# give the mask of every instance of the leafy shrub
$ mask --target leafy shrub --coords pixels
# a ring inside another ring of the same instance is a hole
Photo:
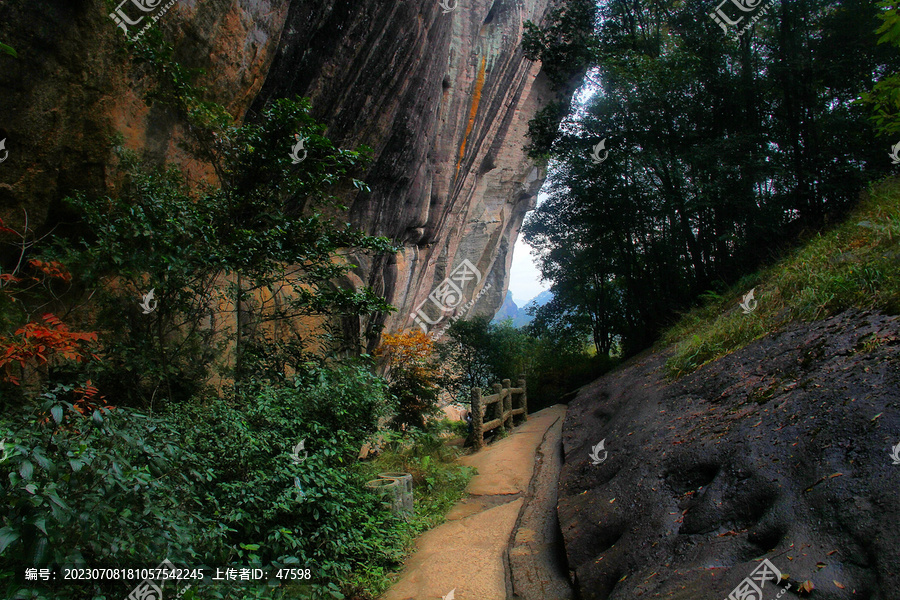
[[[378,598],[391,584],[388,573],[402,566],[402,559],[413,549],[416,535],[441,523],[452,506],[464,496],[466,487],[475,471],[472,467],[462,467],[456,462],[461,450],[446,445],[442,436],[443,426],[439,424],[430,430],[411,429],[405,432],[384,432],[385,449],[375,460],[363,465],[371,479],[381,472],[407,472],[413,475],[415,512],[409,519],[392,523],[387,544],[381,542],[380,551],[371,562],[360,565],[346,581],[346,588],[358,599]]]
[[[397,414],[394,419],[394,426],[398,428],[417,427],[421,429],[425,428],[425,418],[437,412],[436,404],[440,390],[439,385],[443,378],[433,340],[421,331],[416,330],[394,335],[386,334],[376,354],[387,358],[387,376],[390,391],[397,403]]]
[[[262,386],[234,401],[210,395],[204,401],[173,407],[169,413],[147,416],[140,412],[97,405],[92,412],[70,399],[77,389],[62,386],[45,395],[43,406],[26,416],[3,419],[6,457],[0,465],[0,500],[7,508],[0,523],[0,555],[12,569],[60,563],[85,563],[89,566],[132,564],[155,565],[165,557],[183,566],[214,565],[311,566],[324,585],[303,591],[310,596],[342,597],[335,585],[366,565],[391,564],[400,557],[398,543],[391,535],[397,521],[363,485],[369,474],[354,461],[360,445],[388,408],[385,386],[363,363],[309,368],[291,388]],[[279,597],[273,590],[200,586],[197,593],[216,598]],[[53,590],[56,598],[80,598],[86,591],[82,588]],[[306,456],[297,463],[290,453],[299,440],[305,440]],[[18,592],[9,572],[2,573],[7,598]],[[111,586],[97,585],[92,593],[108,593]]]
[[[199,515],[199,506],[183,491],[199,482],[202,474],[186,468],[177,430],[170,421],[128,410],[98,406],[89,412],[84,401],[69,402],[78,390],[72,386],[60,385],[43,394],[41,407],[19,414],[7,413],[0,421],[4,447],[0,461],[0,555],[5,565],[0,577],[7,599],[16,595],[16,584],[11,581],[12,571],[58,564],[93,565],[158,564],[160,555],[191,563],[196,556],[193,548],[206,546],[217,526]],[[56,589],[55,598],[84,597],[85,587]],[[107,582],[92,585],[94,595],[111,588]]]

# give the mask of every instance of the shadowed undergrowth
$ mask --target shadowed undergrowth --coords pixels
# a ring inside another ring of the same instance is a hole
[[[668,376],[677,378],[694,370],[778,329],[793,320],[817,320],[852,307],[881,310],[893,314],[900,312],[900,180],[890,179],[872,186],[860,204],[843,223],[826,232],[819,234],[775,264],[755,274],[745,277],[726,293],[720,296],[710,292],[701,306],[687,313],[663,335],[662,345],[675,345],[675,353],[666,363]],[[739,306],[742,297],[753,288],[758,307],[747,315]]]

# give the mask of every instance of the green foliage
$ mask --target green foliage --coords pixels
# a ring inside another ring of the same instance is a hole
[[[900,73],[895,71],[883,77],[874,86],[871,91],[861,94],[860,102],[869,107],[872,112],[871,119],[877,132],[881,136],[892,136],[900,131]],[[876,4],[880,10],[878,17],[882,22],[875,32],[881,36],[877,39],[879,44],[889,44],[895,48],[900,47],[900,12],[892,0],[882,0]]]
[[[407,521],[399,521],[391,532],[391,545],[383,547],[383,559],[361,566],[348,580],[349,592],[355,592],[359,598],[376,598],[386,591],[393,580],[388,578],[388,574],[399,569],[405,556],[413,551],[415,538],[418,534],[443,522],[446,514],[465,494],[465,489],[475,470],[471,467],[460,466],[456,461],[460,454],[459,450],[448,446],[442,430],[453,426],[445,422],[433,431],[426,431],[415,429],[402,433],[389,431],[383,434],[383,450],[374,461],[365,464],[365,468],[371,479],[381,472],[407,472],[413,476],[413,484],[415,512]]]
[[[548,15],[546,26],[542,28],[530,21],[525,21],[522,45],[525,56],[531,61],[542,61],[542,69],[555,87],[562,88],[575,76],[583,73],[595,58],[596,48],[596,38],[592,35],[597,12],[595,3],[589,0],[574,0],[554,10]]]
[[[563,330],[560,334],[542,327],[541,322],[537,319],[524,330],[534,341],[531,348],[530,367],[526,372],[527,378],[529,411],[533,411],[565,401],[567,394],[596,379],[613,368],[620,361],[605,354],[598,354],[590,351],[590,344],[586,342],[587,336],[578,334],[577,330]]]
[[[40,405],[23,414],[5,413],[0,423],[5,450],[0,458],[0,553],[4,564],[0,584],[6,598],[12,598],[17,585],[10,579],[12,571],[32,567],[46,567],[54,563],[75,565],[156,564],[160,554],[194,563],[196,549],[210,544],[220,526],[212,519],[202,518],[200,502],[188,492],[205,475],[186,467],[180,433],[170,422],[133,411],[99,409],[90,416],[82,415],[70,401],[72,386],[58,386],[42,396]],[[84,597],[85,586],[58,589],[55,598]],[[94,583],[93,594],[109,588],[108,584]]]
[[[362,486],[369,474],[354,461],[361,443],[388,408],[385,384],[363,364],[313,366],[297,376],[294,387],[260,385],[237,401],[210,395],[203,402],[182,405],[152,417],[127,409],[103,410],[86,417],[65,399],[72,389],[60,388],[45,395],[45,403],[27,417],[5,417],[0,425],[6,450],[0,469],[0,498],[5,508],[0,523],[0,554],[6,564],[20,568],[58,563],[113,564],[156,564],[165,556],[177,564],[288,566],[292,564],[314,566],[316,578],[335,584],[373,565],[394,565],[403,551],[394,529],[407,527],[380,509],[380,503]],[[251,597],[252,589],[200,588],[204,597],[233,598]],[[84,587],[54,591],[55,598],[83,597]],[[307,454],[298,463],[292,459],[291,450],[303,439]],[[327,587],[305,591],[312,597],[335,597]],[[4,568],[6,595],[12,598],[16,587]],[[94,593],[109,592],[109,586],[99,585]]]
[[[678,2],[625,2],[617,0],[600,5],[597,64],[599,89],[581,113],[568,122],[552,147],[546,199],[527,219],[522,231],[526,242],[536,251],[543,277],[551,283],[555,301],[537,313],[550,331],[590,334],[599,355],[620,349],[628,356],[650,345],[674,317],[715,285],[729,286],[782,251],[804,230],[822,227],[850,211],[868,182],[883,176],[892,168],[885,147],[868,128],[864,111],[853,101],[870,88],[872,73],[890,72],[900,65],[896,50],[877,46],[873,33],[879,10],[869,1],[786,3],[767,13],[735,45],[697,4]],[[607,159],[597,164],[589,156],[603,139]]]
[[[900,183],[893,179],[872,187],[866,199],[846,221],[825,234],[815,237],[780,262],[739,282],[719,298],[711,298],[708,302],[685,315],[663,337],[664,343],[675,345],[675,352],[665,365],[670,377],[679,377],[781,327],[793,319],[812,320],[829,316],[848,308],[879,309],[896,314],[900,311]],[[759,307],[750,314],[744,314],[737,305],[752,286]]]
[[[382,539],[379,528],[386,515],[370,509],[371,500],[353,463],[363,439],[372,432],[387,403],[383,383],[362,366],[316,368],[296,379],[295,388],[263,386],[240,404],[216,399],[202,405],[186,405],[175,412],[179,422],[189,424],[191,449],[212,479],[203,491],[205,510],[227,527],[230,555],[218,558],[235,561],[239,543],[259,545],[256,557],[264,563],[282,563],[291,556],[299,559],[301,564],[316,566],[320,576],[338,582],[352,569],[354,562],[373,557],[372,542]],[[303,439],[307,456],[298,465],[291,457],[292,448]]]
[[[555,101],[540,109],[528,123],[528,135],[531,141],[528,147],[528,153],[531,158],[545,160],[549,157],[552,146],[557,138],[560,123],[568,111],[569,103],[561,101]]]
[[[17,59],[18,56],[14,48],[4,43],[0,43],[0,53],[6,54],[11,56]]]
[[[365,153],[338,149],[322,134],[325,127],[311,119],[308,100],[277,99],[254,120],[237,125],[222,107],[202,99],[205,90],[191,85],[192,73],[171,60],[172,49],[150,36],[135,45],[137,63],[153,73],[156,82],[149,99],[173,110],[189,123],[186,148],[216,174],[216,184],[191,185],[178,168],[147,168],[134,153],[119,151],[123,177],[115,196],[98,199],[79,194],[68,200],[82,218],[79,238],[56,251],[71,266],[97,319],[111,330],[107,340],[107,361],[92,375],[99,385],[123,390],[122,404],[149,406],[156,400],[183,402],[200,391],[211,378],[227,343],[234,345],[234,367],[224,373],[240,382],[253,375],[280,381],[307,360],[307,348],[318,339],[283,334],[286,323],[308,316],[335,318],[394,309],[369,288],[357,291],[335,287],[332,282],[355,266],[342,257],[347,251],[392,252],[388,239],[367,236],[336,216],[345,209],[336,198],[342,186],[363,189],[365,185],[350,175],[367,161]],[[294,165],[289,153],[298,136],[306,138],[308,160]],[[136,300],[152,289],[159,306],[149,315],[140,314]]]
[[[455,365],[459,374],[456,382],[457,398],[464,403],[469,402],[469,392],[474,386],[487,390],[493,384],[509,378],[514,386],[522,373],[526,376],[529,408],[531,412],[558,403],[564,395],[598,377],[611,368],[617,362],[605,355],[591,355],[586,350],[586,335],[584,331],[569,330],[560,335],[550,330],[538,320],[526,328],[516,329],[509,320],[499,323],[490,323],[485,317],[454,322],[448,330],[448,340],[438,345],[443,362]]]
[[[534,341],[512,326],[511,322],[493,324],[485,317],[477,317],[472,319],[455,321],[448,329],[449,340],[441,344],[441,353],[445,360],[452,361],[458,365],[461,375],[460,385],[463,391],[463,399],[468,400],[468,390],[474,387],[489,389],[492,384],[506,379],[517,380],[518,376],[526,372],[530,366],[530,352]]]
[[[172,52],[153,30],[135,47],[137,70],[154,81],[149,99],[183,120],[187,134],[185,148],[200,161],[194,166],[215,183],[198,183],[178,169],[150,167],[135,154],[119,150],[121,173],[109,197],[91,198],[79,193],[68,200],[81,220],[41,258],[65,259],[72,272],[48,286],[21,291],[13,302],[0,293],[3,335],[25,325],[33,312],[49,302],[74,319],[100,330],[101,359],[26,380],[14,407],[0,421],[10,453],[0,459],[0,559],[0,582],[6,594],[56,598],[123,597],[129,592],[102,582],[91,588],[24,589],[13,581],[9,569],[63,562],[157,565],[165,557],[183,566],[311,566],[323,586],[262,587],[199,585],[182,597],[226,598],[343,597],[341,583],[364,568],[391,568],[402,553],[396,534],[402,527],[362,485],[369,474],[355,462],[361,442],[393,408],[386,386],[367,362],[338,363],[330,354],[329,336],[302,336],[290,326],[299,318],[333,319],[392,309],[370,290],[342,290],[332,282],[353,267],[343,256],[349,251],[392,252],[387,240],[364,235],[345,222],[339,197],[349,189],[366,189],[352,174],[366,163],[365,153],[335,148],[311,117],[307,100],[278,100],[240,125],[192,84],[193,74],[171,60]],[[300,134],[307,139],[308,159],[295,165],[288,154]],[[137,303],[153,288],[156,308],[143,315]],[[27,230],[15,244],[23,257],[35,244]],[[290,451],[304,438],[308,457],[295,463]],[[38,261],[35,273],[53,271],[57,263]],[[70,382],[93,380],[89,396]],[[235,367],[227,369],[226,345],[234,349]],[[33,274],[17,267],[11,278]]]
[[[597,11],[595,3],[590,0],[576,0],[554,10],[548,15],[546,24],[543,28],[528,20],[524,25],[522,48],[527,59],[534,61],[541,60],[542,71],[549,79],[553,88],[563,90],[571,86],[596,61],[597,41],[593,31]],[[531,142],[528,148],[529,157],[547,160],[552,146],[558,135],[559,124],[569,110],[569,102],[560,100],[551,102],[540,110],[528,123],[528,134]]]

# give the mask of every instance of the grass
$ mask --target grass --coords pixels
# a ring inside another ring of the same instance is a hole
[[[747,344],[779,329],[791,321],[821,319],[852,307],[863,309],[879,309],[892,314],[900,313],[900,179],[888,179],[872,186],[860,204],[846,221],[830,230],[818,235],[774,265],[744,278],[723,295],[706,294],[702,305],[686,314],[662,336],[664,346],[675,345],[675,354],[667,361],[666,368],[669,378],[678,378]],[[758,307],[746,315],[738,305],[750,288],[754,288]]]
[[[395,522],[397,541],[395,548],[401,548],[394,556],[398,564],[396,570],[373,565],[361,572],[355,573],[352,580],[345,583],[345,589],[353,589],[353,598],[376,598],[386,591],[396,579],[393,575],[399,571],[403,559],[412,552],[416,537],[421,533],[442,523],[447,513],[465,494],[465,489],[474,472],[473,468],[460,466],[455,460],[462,454],[461,450],[446,445],[446,435],[455,435],[460,426],[446,419],[438,425],[438,430],[432,434],[413,431],[402,434],[388,433],[385,439],[385,450],[375,459],[362,465],[374,480],[380,472],[405,472],[413,475],[414,513],[407,521],[399,520]]]

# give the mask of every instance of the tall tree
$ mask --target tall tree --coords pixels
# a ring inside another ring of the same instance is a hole
[[[595,62],[599,84],[591,100],[563,124],[552,143],[549,199],[529,216],[522,233],[536,251],[544,274],[558,300],[541,311],[561,325],[588,321],[598,351],[608,348],[610,339],[621,339],[627,353],[645,347],[673,315],[712,287],[721,289],[756,267],[804,229],[819,227],[849,209],[866,181],[886,174],[891,164],[865,123],[865,113],[853,101],[874,85],[872,74],[896,68],[899,57],[875,45],[879,8],[865,0],[774,2],[734,41],[708,16],[713,7],[667,0],[609,0],[600,5]]]

